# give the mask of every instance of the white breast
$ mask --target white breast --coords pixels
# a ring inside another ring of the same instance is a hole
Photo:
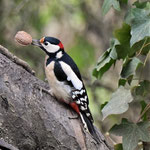
[[[55,78],[54,69],[54,64],[55,62],[53,61],[45,67],[45,71],[48,82],[50,86],[51,93],[59,100],[62,100],[66,102],[67,103],[69,103],[71,95],[70,97],[70,94],[71,90],[72,90],[70,86],[67,85],[63,82],[58,81],[56,77]]]

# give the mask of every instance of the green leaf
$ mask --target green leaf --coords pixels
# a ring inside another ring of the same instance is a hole
[[[120,42],[120,46],[119,44],[117,45],[116,43],[116,50],[118,58],[119,59],[124,59],[128,54],[130,50],[130,39],[131,37],[130,32],[131,30],[130,25],[129,25],[125,23],[123,23],[122,28],[115,30],[114,35],[118,40]]]
[[[118,58],[119,59],[125,59],[125,58],[127,55],[129,50],[129,46],[128,45],[125,47],[122,45],[116,45],[116,50]]]
[[[119,79],[119,84],[117,85],[121,86],[125,86],[127,80],[122,78]]]
[[[141,8],[141,9],[146,7],[147,6],[147,2],[141,2],[137,1],[133,3],[133,6],[136,6],[136,8]]]
[[[145,38],[142,40],[134,44],[131,49],[129,56],[132,57],[134,55],[136,54],[134,53],[139,53],[139,51],[141,55],[147,55],[150,50],[150,38],[146,38],[148,37]]]
[[[143,80],[145,81],[141,81],[138,86],[138,88],[137,86],[135,91],[136,95],[139,95],[144,97],[148,95],[150,92],[150,81],[147,80]]]
[[[123,147],[121,143],[117,144],[114,146],[114,148],[116,150],[123,150]]]
[[[116,0],[104,0],[102,7],[102,14],[104,15],[109,11],[112,6],[115,8],[113,9],[117,9],[115,10],[120,11],[120,5],[118,1]]]
[[[120,3],[123,4],[121,3],[127,4],[128,2],[128,0],[119,0]]]
[[[136,71],[141,64],[142,66],[142,62],[137,58],[135,57],[131,59],[128,59],[126,63],[125,63],[121,72],[121,78],[126,78],[126,79],[131,77],[131,76],[135,75]]]
[[[141,115],[147,105],[145,101],[140,101],[141,108],[142,108],[140,113]],[[147,121],[147,114],[146,111],[142,117],[143,121]]]
[[[141,41],[141,43],[146,40],[146,41],[143,48],[142,47],[141,55],[147,55],[150,50],[150,37],[148,38],[147,38]],[[136,45],[135,43],[134,45]],[[139,43],[139,45],[140,45],[140,44]]]
[[[116,45],[119,45],[120,44],[118,40],[116,39],[112,39],[110,43],[110,47],[111,49],[110,53],[110,57],[115,60],[117,59]]]
[[[110,57],[110,53],[111,49],[110,48],[105,52],[104,53],[101,57],[100,55],[100,57],[95,68],[94,67],[93,74],[94,76],[100,79],[103,75],[111,66],[115,61]]]
[[[127,13],[125,17],[125,23],[129,24],[130,26],[132,22],[132,21],[135,17],[135,15],[134,15],[136,11],[139,11],[135,8],[131,8],[133,9],[130,9]]]
[[[131,30],[130,25],[129,25],[125,23],[123,23],[122,28],[115,30],[114,34],[115,36],[121,44],[128,44],[130,41],[131,36],[130,33]]]
[[[150,10],[148,10],[136,8],[133,15],[134,15],[134,17],[131,23],[131,36],[130,45],[132,46],[137,42],[138,42],[146,37],[149,37],[150,35]]]
[[[139,141],[149,142],[150,140],[150,136],[148,130],[149,125],[150,127],[150,123],[148,122],[141,122],[136,124],[128,121],[129,120],[123,119],[120,125],[115,125],[110,129],[110,133],[124,137],[123,138],[123,150],[134,150],[137,146]]]
[[[108,50],[104,52],[99,58],[97,63],[97,67],[98,65],[99,67],[98,66],[97,69],[101,68],[101,66],[104,66],[102,65],[106,63],[103,62],[107,60],[109,63],[109,59],[111,59],[109,56],[111,49],[110,47],[109,49],[106,49]]]
[[[100,109],[101,111],[104,107],[108,102],[106,101],[105,103],[101,104]]]
[[[127,104],[131,102],[132,102],[133,98],[131,94],[130,90],[125,89],[124,87],[120,86],[117,90],[117,91],[113,93],[111,98],[109,102],[108,101],[108,105],[107,103],[102,110],[103,117],[103,121],[108,115],[115,114],[119,114],[123,113],[128,110],[129,105]]]

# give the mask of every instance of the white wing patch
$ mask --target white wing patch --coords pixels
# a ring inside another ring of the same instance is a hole
[[[56,55],[56,58],[61,58],[63,55],[61,50],[60,53],[59,51]]]
[[[72,82],[73,86],[77,89],[79,90],[83,87],[83,83],[82,82],[73,71],[70,66],[65,63],[61,61],[60,62],[61,66],[63,70],[67,76],[67,80]]]
[[[72,92],[72,99],[74,103],[75,101],[81,111],[84,113],[85,113],[85,114],[93,123],[93,118],[88,107],[88,102],[89,104],[88,99],[88,97],[85,89],[84,86],[81,90],[73,89]]]

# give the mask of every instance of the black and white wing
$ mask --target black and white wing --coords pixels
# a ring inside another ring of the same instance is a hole
[[[61,66],[62,70],[63,70],[67,77],[67,82],[71,82],[73,87],[73,89],[71,93],[72,97],[72,99],[78,106],[81,112],[84,113],[93,123],[93,119],[90,111],[88,106],[89,104],[88,96],[82,80],[81,77],[80,73],[76,65],[71,58],[67,58],[68,62],[65,62],[65,60],[59,62]],[[69,57],[68,55],[67,57]]]
[[[69,55],[68,55],[65,53],[63,57],[56,63],[58,68],[56,72],[60,72],[55,76],[57,77],[59,81],[66,82],[71,88],[72,89],[70,95],[71,93],[72,102],[75,104],[71,105],[74,110],[79,113],[79,114],[84,125],[84,128],[88,130],[95,139],[95,140],[99,142],[99,139],[96,133],[95,129],[93,125],[93,119],[92,115],[88,106],[89,104],[88,96],[82,80],[78,67],[76,65]]]

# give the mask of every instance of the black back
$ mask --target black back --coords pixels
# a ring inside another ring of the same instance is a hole
[[[55,62],[54,71],[56,78],[60,81],[66,81],[67,83],[68,84],[73,87],[72,83],[71,81],[67,81],[67,76],[63,70],[60,64],[60,61],[62,61],[69,65],[74,72],[81,81],[82,81],[82,80],[79,70],[77,66],[73,60],[67,53],[63,52],[63,56],[60,58],[59,59],[55,57],[57,55],[55,54],[49,55],[49,57],[46,62],[46,66],[52,61],[54,61]]]

